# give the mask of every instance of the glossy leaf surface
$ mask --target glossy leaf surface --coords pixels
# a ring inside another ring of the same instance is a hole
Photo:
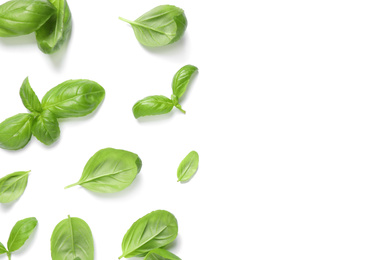
[[[41,104],[37,96],[31,87],[29,82],[28,77],[24,80],[24,81],[20,89],[20,96],[24,105],[28,110],[32,112],[36,112],[40,113],[42,110]]]
[[[60,135],[60,130],[58,121],[56,117],[53,113],[48,110],[44,110],[34,121],[33,125],[32,130],[33,135],[40,141],[46,145],[49,145],[53,143],[59,139]]]
[[[55,9],[53,5],[47,0],[12,0],[0,5],[0,37],[10,37],[29,34],[37,30],[55,13]]]
[[[15,251],[22,247],[34,230],[38,223],[37,219],[34,217],[30,217],[32,218],[28,218],[18,221],[15,225],[11,231],[8,241],[7,246],[10,253]]]
[[[139,42],[145,46],[154,47],[167,45],[175,42],[180,39],[183,35],[187,26],[187,20],[183,10],[175,6],[169,5],[161,5],[149,11],[134,21],[130,21],[120,17],[120,19],[130,24],[134,31],[136,37]]]
[[[69,7],[66,0],[49,0],[56,7],[56,12],[40,29],[36,31],[36,37],[38,45],[42,52],[49,54],[56,52],[70,36],[72,27],[71,14]]]
[[[62,83],[48,91],[42,100],[42,107],[54,113],[57,118],[78,117],[84,116],[94,111],[102,101],[105,95],[105,91],[104,88],[94,81],[86,80],[80,79],[82,80],[69,80]]]
[[[0,242],[0,255],[6,253],[7,251],[4,245]]]
[[[197,71],[198,71],[198,68],[192,65],[186,65],[180,69],[174,76],[173,80],[172,85],[173,94],[178,98],[182,97],[186,90],[190,80],[193,74]]]
[[[184,182],[190,180],[191,178],[196,172],[198,168],[199,160],[199,156],[197,152],[195,151],[191,151],[182,161],[179,166],[177,171],[177,175],[178,181]]]
[[[20,172],[15,172],[8,175],[0,179],[0,203],[8,203],[13,201],[19,198],[24,192],[26,188],[30,171],[18,171]]]
[[[82,219],[68,216],[68,218],[60,222],[55,228],[52,234],[51,239],[51,254],[52,260],[94,260],[94,243],[91,230],[86,222]]]
[[[106,148],[99,151],[92,156],[87,163],[80,179],[77,183],[67,186],[67,188],[77,185],[81,185],[91,191],[103,193],[114,193],[123,190],[131,184],[141,169],[142,165],[142,162],[138,155],[128,151],[110,148]]]
[[[162,247],[174,241],[178,233],[178,226],[176,218],[170,212],[163,210],[158,210],[152,212],[137,220],[130,228],[125,235],[122,242],[122,248],[123,254],[120,258],[128,258],[140,255],[143,255],[154,249]]]
[[[172,253],[166,250],[161,248],[158,248],[151,251],[145,256],[144,260],[180,260],[182,259],[178,257]]]
[[[21,113],[7,119],[0,123],[0,148],[11,150],[17,150],[22,148],[27,145],[27,144],[31,138],[32,132],[32,124],[34,119],[33,114]]]
[[[154,96],[149,96],[141,100],[137,101],[133,107],[133,113],[135,118],[143,117],[144,116],[159,115],[168,113],[172,110],[173,106],[173,104],[172,100],[164,96],[160,95],[156,95]]]

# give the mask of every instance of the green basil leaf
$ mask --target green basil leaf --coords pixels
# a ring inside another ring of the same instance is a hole
[[[24,80],[24,81],[20,89],[20,96],[24,105],[28,110],[32,112],[36,112],[40,113],[42,110],[41,104],[37,96],[31,87],[29,82],[28,77]]]
[[[8,203],[13,201],[19,198],[24,192],[26,188],[30,171],[18,171],[20,172],[15,172],[8,175],[0,179],[0,203]]]
[[[180,260],[182,259],[178,257],[172,253],[166,250],[161,248],[158,248],[151,251],[145,256],[144,260]]]
[[[178,226],[176,218],[170,212],[163,210],[158,210],[152,212],[137,220],[130,228],[125,235],[122,242],[122,248],[123,254],[118,258],[128,258],[145,254],[154,249],[165,246],[174,241],[178,233]]]
[[[153,115],[159,115],[168,113],[172,110],[173,106],[173,101],[168,98],[164,96],[160,95],[157,95],[153,96],[149,96],[143,99],[136,102],[132,110],[135,117],[136,118]]]
[[[196,172],[198,168],[199,160],[199,156],[197,152],[195,151],[191,151],[182,161],[179,166],[177,171],[177,175],[178,181],[183,182],[190,180],[191,178]]]
[[[56,52],[70,36],[72,27],[71,14],[69,7],[66,0],[49,0],[56,7],[56,12],[40,29],[36,31],[36,37],[38,45],[42,52],[49,54]]]
[[[15,225],[11,231],[8,241],[7,246],[10,253],[15,251],[22,247],[34,230],[38,223],[37,219],[34,217],[30,217],[32,218],[28,218],[18,221]]]
[[[68,218],[60,222],[55,228],[52,234],[51,239],[51,254],[52,260],[94,260],[94,243],[91,230],[87,223],[83,219],[68,216]]]
[[[0,37],[10,37],[29,34],[37,30],[54,14],[55,10],[54,6],[47,0],[12,0],[0,5]]]
[[[151,47],[164,46],[178,41],[183,35],[187,26],[187,20],[183,10],[175,6],[169,5],[161,5],[149,11],[134,21],[130,21],[120,17],[121,20],[129,23],[132,27],[138,41],[143,45]]]
[[[174,76],[173,80],[172,85],[173,94],[177,96],[177,98],[180,98],[185,92],[190,80],[192,75],[197,71],[198,71],[198,68],[192,65],[186,65],[180,69]]]
[[[58,121],[56,117],[53,113],[48,110],[44,110],[34,121],[32,128],[32,132],[35,137],[40,141],[46,145],[50,145],[59,139],[60,135],[60,130]]]
[[[67,188],[77,185],[80,185],[89,190],[102,193],[112,193],[120,191],[124,189],[130,185],[140,171],[142,166],[142,162],[138,155],[128,151],[110,148],[106,148],[99,151],[92,156],[87,163],[80,179],[77,183],[67,186]]]
[[[31,127],[32,129],[32,123],[34,118],[32,114],[20,113],[3,121],[0,125],[0,148],[11,150],[17,150],[22,148],[27,145],[31,138],[32,132]]]
[[[49,110],[56,115],[57,118],[78,117],[84,116],[94,111],[102,101],[105,95],[105,89],[97,83],[93,81],[80,79],[81,80],[68,80],[56,86],[46,93],[42,100],[42,107]]]
[[[4,245],[0,242],[0,255],[6,253],[7,253],[7,251]]]

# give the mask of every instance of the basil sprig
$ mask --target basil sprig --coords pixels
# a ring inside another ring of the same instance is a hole
[[[23,83],[20,89],[20,96],[24,105],[31,113],[21,113],[7,119],[0,123],[0,148],[11,150],[17,150],[22,148],[27,145],[33,135],[40,141],[46,145],[50,145],[57,141],[60,135],[60,130],[57,118],[81,117],[93,112],[99,105],[102,101],[105,95],[105,89],[97,83],[93,81],[81,79],[79,80],[68,80],[51,89],[43,98],[41,103],[29,83],[28,77]]]
[[[172,89],[173,93],[170,98],[160,95],[149,96],[136,102],[133,107],[132,110],[135,118],[143,117],[144,116],[159,115],[169,113],[174,106],[185,114],[186,112],[184,111],[179,103],[179,99],[183,96],[186,91],[188,85],[192,76],[199,69],[192,65],[186,65],[179,70],[174,76],[172,83]]]

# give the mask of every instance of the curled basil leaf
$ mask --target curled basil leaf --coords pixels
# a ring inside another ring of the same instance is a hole
[[[164,210],[156,210],[135,221],[123,238],[122,247],[123,254],[119,258],[128,258],[145,254],[154,249],[165,246],[174,241],[178,233],[178,225],[175,216],[169,212]]]
[[[0,255],[8,252],[3,244],[0,242]]]
[[[30,217],[32,218],[28,218],[18,221],[15,225],[11,231],[8,241],[7,245],[9,253],[13,252],[17,250],[23,246],[34,230],[38,223],[37,219],[34,217]]]
[[[69,7],[66,0],[50,0],[56,9],[56,13],[38,30],[36,32],[36,37],[40,50],[46,54],[50,54],[56,52],[70,36],[72,27],[71,14]]]
[[[42,100],[42,108],[49,110],[58,118],[79,117],[87,115],[95,110],[104,98],[105,94],[104,88],[94,81],[79,79],[81,80],[70,80],[63,82],[46,93]]]
[[[0,123],[0,148],[11,150],[17,150],[22,148],[27,145],[31,138],[32,132],[32,123],[34,118],[33,114],[21,113],[7,119]]]
[[[47,0],[12,0],[0,5],[0,37],[10,37],[29,34],[37,30],[55,13],[55,9],[53,5]]]
[[[177,175],[178,181],[183,182],[185,182],[191,179],[191,178],[196,172],[198,168],[199,160],[199,156],[197,152],[195,151],[191,151],[182,161],[179,166],[177,171]]]
[[[15,172],[8,175],[0,179],[0,203],[8,203],[14,201],[20,197],[24,192],[26,188],[30,171],[18,171],[20,172]]]
[[[52,260],[94,260],[94,243],[91,230],[87,223],[83,219],[68,216],[68,218],[60,222],[55,228],[52,234],[51,239],[51,254]]]
[[[178,41],[183,35],[187,26],[187,20],[183,10],[173,5],[161,5],[149,11],[134,21],[130,21],[121,17],[119,19],[128,23],[132,26],[137,40],[143,45],[151,47],[164,46]]]
[[[110,148],[106,148],[99,151],[92,156],[87,163],[80,179],[77,183],[67,186],[66,189],[76,185],[80,185],[89,190],[102,193],[112,193],[120,191],[124,189],[130,185],[140,171],[142,166],[142,162],[138,155],[128,151]]]
[[[49,145],[53,143],[59,139],[60,135],[60,130],[58,121],[56,117],[53,113],[48,110],[44,110],[34,121],[32,128],[32,132],[35,137],[40,141],[46,145]]]
[[[185,92],[190,80],[192,75],[197,71],[198,71],[198,68],[192,65],[186,65],[180,69],[174,76],[173,80],[172,85],[173,94],[178,98],[182,97],[182,96]]]
[[[144,260],[180,260],[182,259],[178,257],[172,253],[166,250],[161,248],[158,248],[151,251],[145,256]]]
[[[135,103],[132,110],[135,118],[143,117],[144,116],[159,115],[168,113],[172,110],[173,106],[173,101],[168,98],[164,96],[160,95],[156,95],[154,96],[149,96]]]
[[[37,96],[31,87],[28,78],[28,76],[24,81],[20,89],[20,96],[24,105],[29,111],[34,112],[40,113],[42,110],[41,104]]]

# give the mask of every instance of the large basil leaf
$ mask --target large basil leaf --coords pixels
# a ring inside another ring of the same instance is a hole
[[[191,151],[182,161],[179,166],[177,171],[177,175],[178,181],[183,182],[190,180],[191,178],[196,172],[198,168],[199,160],[199,156],[197,152],[195,151]]]
[[[6,253],[7,253],[7,251],[4,245],[0,242],[0,255]]]
[[[66,0],[49,0],[56,7],[56,12],[40,29],[36,31],[36,37],[38,45],[42,52],[49,54],[56,52],[63,44],[69,37],[71,32],[72,27],[71,14],[69,7]]]
[[[0,203],[8,203],[13,201],[19,198],[24,192],[26,188],[30,171],[21,171],[13,173],[12,173],[0,179]]]
[[[32,218],[28,218],[18,221],[15,225],[11,231],[8,241],[7,246],[10,253],[15,251],[22,247],[34,230],[38,223],[37,219],[34,217],[30,217]]]
[[[130,185],[140,171],[142,166],[142,162],[138,155],[128,151],[110,148],[106,148],[99,151],[92,156],[87,163],[80,179],[77,183],[67,186],[67,188],[77,185],[81,185],[91,191],[103,193],[112,193],[120,191],[124,189]]]
[[[180,69],[174,76],[173,80],[172,85],[173,94],[177,96],[177,98],[180,98],[185,92],[190,80],[192,75],[198,70],[198,68],[192,65],[186,65]]]
[[[143,116],[158,115],[169,113],[172,109],[173,108],[173,104],[172,100],[164,96],[160,95],[156,95],[154,96],[149,96],[143,99],[136,102],[133,107],[132,110],[135,118],[138,118]]]
[[[187,26],[187,20],[183,10],[175,6],[169,5],[161,5],[149,11],[134,21],[130,21],[120,17],[120,19],[130,24],[134,31],[136,37],[140,43],[146,46],[153,47],[168,45],[177,41],[181,38],[184,33]]]
[[[40,113],[42,110],[41,104],[37,96],[31,87],[29,82],[28,77],[24,80],[24,81],[20,89],[20,96],[25,107],[32,112],[36,112]]]
[[[55,12],[54,6],[47,0],[12,0],[0,5],[0,37],[10,37],[28,34],[33,32],[40,28]]]
[[[21,113],[7,119],[0,123],[0,148],[11,150],[17,150],[22,148],[27,145],[27,144],[31,138],[32,132],[32,123],[34,118],[32,114]]]
[[[158,248],[151,251],[145,256],[144,260],[180,260],[182,259],[178,257],[172,253],[166,250],[161,248]]]
[[[56,115],[57,118],[78,117],[84,116],[94,111],[104,98],[105,94],[104,88],[94,81],[79,79],[81,80],[70,80],[63,82],[46,93],[42,100],[42,107],[49,110]]]
[[[122,242],[122,248],[123,254],[118,258],[128,258],[140,255],[143,255],[154,249],[162,247],[174,241],[178,233],[178,226],[176,218],[170,212],[163,210],[158,210],[152,212],[137,220],[130,228],[125,235]]]
[[[33,124],[32,131],[33,135],[40,141],[46,145],[49,145],[57,141],[60,136],[60,130],[58,121],[56,117],[53,113],[48,110],[44,110],[35,120]]]
[[[68,216],[68,218],[60,222],[55,228],[52,234],[51,239],[51,254],[52,260],[94,260],[94,243],[91,230],[86,222],[82,219]]]

